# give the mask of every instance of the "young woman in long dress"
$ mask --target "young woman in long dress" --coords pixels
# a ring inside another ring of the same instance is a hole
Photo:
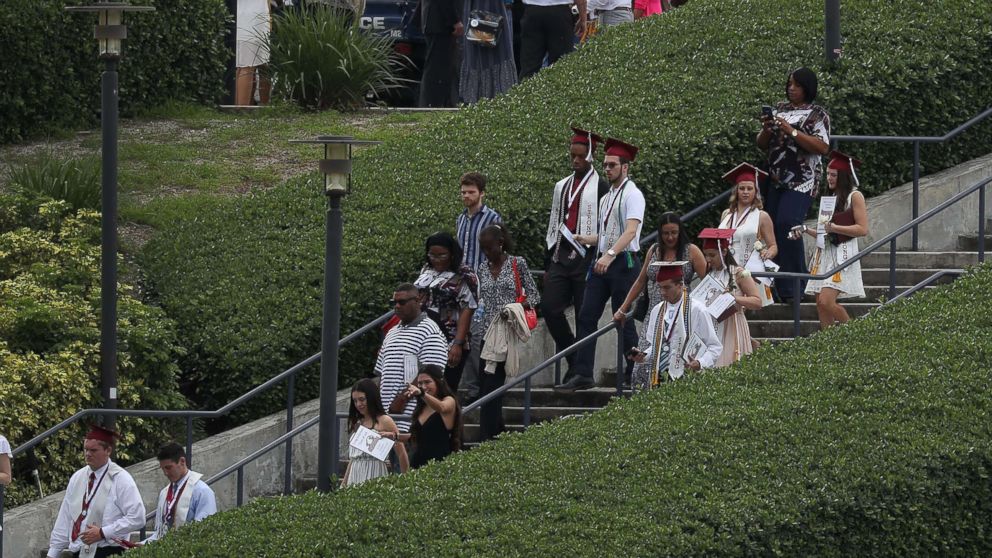
[[[721,229],[709,228],[703,230],[699,236],[703,240],[702,251],[707,263],[707,277],[712,277],[726,289],[736,299],[733,313],[722,321],[715,323],[717,337],[721,339],[723,348],[715,366],[720,367],[732,364],[754,351],[748,324],[743,309],[759,309],[762,305],[757,283],[753,279],[748,271],[740,266],[729,253],[730,240],[734,233],[734,229]]]
[[[370,379],[361,379],[353,386],[349,410],[348,429],[350,435],[354,435],[360,425],[369,429],[384,437],[395,441],[394,450],[398,460],[401,472],[406,472],[409,466],[407,453],[404,446],[399,440],[400,435],[397,426],[391,417],[385,413],[377,385]],[[342,487],[353,486],[388,474],[387,463],[349,445],[349,462],[341,483]]]

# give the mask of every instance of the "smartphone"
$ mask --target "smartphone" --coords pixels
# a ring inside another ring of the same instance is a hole
[[[631,347],[626,353],[627,358],[632,359],[637,357],[638,355],[643,354],[637,347]]]
[[[761,108],[761,112],[762,118],[774,118],[774,113],[772,107],[764,104]]]

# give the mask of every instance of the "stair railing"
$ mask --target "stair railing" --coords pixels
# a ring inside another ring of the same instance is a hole
[[[902,295],[897,297],[895,292],[896,286],[896,246],[897,238],[908,231],[914,230],[922,223],[978,191],[978,262],[985,263],[985,227],[986,219],[985,196],[986,188],[992,181],[992,176],[979,181],[958,193],[921,215],[904,224],[891,233],[876,241],[833,269],[817,274],[790,272],[753,272],[751,276],[772,278],[776,281],[792,280],[795,295],[793,299],[793,329],[794,337],[801,336],[800,317],[800,306],[802,297],[800,287],[802,280],[824,280],[847,268],[881,247],[889,244],[889,291],[885,304],[901,299],[921,289],[946,275],[960,275],[963,270],[946,270],[934,274]]]
[[[834,148],[841,142],[905,143],[913,143],[913,168],[912,172],[913,180],[912,216],[914,220],[919,216],[920,144],[942,143],[955,138],[962,133],[988,118],[992,113],[991,106],[964,123],[941,136],[871,136],[849,135],[837,135],[831,137],[831,142]],[[918,237],[918,226],[912,227],[911,247],[912,251],[918,251],[919,246]]]

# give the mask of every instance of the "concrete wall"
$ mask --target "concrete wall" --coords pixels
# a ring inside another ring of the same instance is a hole
[[[285,433],[286,415],[283,411],[193,444],[192,468],[210,477]],[[41,549],[47,549],[49,536],[64,494],[60,492],[33,503],[6,511],[4,529],[4,558],[36,558]],[[283,475],[285,460],[285,446],[279,446],[244,469],[245,501],[251,498],[282,493],[284,484]],[[155,459],[131,466],[127,469],[134,478],[143,497],[147,511],[153,511],[158,493],[167,482]],[[293,475],[312,474],[316,471],[317,429],[316,425],[294,439]],[[236,473],[213,485],[220,511],[233,508],[236,502]],[[294,414],[294,424],[298,425],[315,416],[320,408],[317,400],[296,406]],[[338,409],[347,412],[350,389],[338,393]],[[80,454],[80,466],[84,462]]]

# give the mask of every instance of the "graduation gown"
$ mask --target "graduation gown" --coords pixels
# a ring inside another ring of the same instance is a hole
[[[703,343],[703,347],[696,356],[702,368],[710,368],[715,364],[722,351],[722,344],[715,332],[712,318],[703,308],[693,304],[690,297],[684,296],[681,303],[676,303],[678,310],[674,319],[675,324],[667,323],[666,318],[669,302],[663,301],[655,306],[651,312],[645,334],[648,343],[645,362],[649,363],[652,384],[656,383],[655,377],[661,378],[664,371],[672,381],[684,375],[685,365],[682,356],[686,341],[692,336],[687,334],[686,323],[688,322],[690,332],[695,333]],[[664,349],[666,342],[670,349],[666,355]]]

